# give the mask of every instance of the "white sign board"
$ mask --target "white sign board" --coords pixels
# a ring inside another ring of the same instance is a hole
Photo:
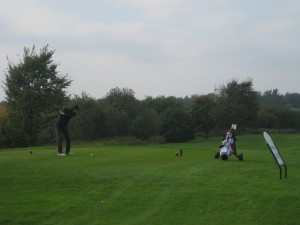
[[[265,132],[263,134],[266,142],[270,148],[270,149],[272,152],[276,160],[279,165],[280,166],[281,166],[285,165],[278,150],[270,136]]]

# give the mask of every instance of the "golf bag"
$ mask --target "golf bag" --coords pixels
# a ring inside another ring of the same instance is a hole
[[[219,151],[215,153],[215,157],[216,159],[220,158],[223,160],[228,160],[229,156],[234,155],[241,161],[243,160],[243,154],[237,154],[235,142],[236,141],[233,129],[232,129],[227,132],[225,137],[221,144],[220,149]]]
[[[225,160],[229,159],[228,158],[231,154],[231,147],[233,143],[233,140],[231,139],[227,140],[227,141],[225,140],[223,141],[219,152],[221,159]]]

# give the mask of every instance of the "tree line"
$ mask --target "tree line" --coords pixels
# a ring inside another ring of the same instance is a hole
[[[93,141],[108,138],[131,136],[144,141],[167,142],[180,142],[192,140],[199,135],[207,138],[212,134],[224,134],[224,129],[228,129],[232,123],[236,123],[240,132],[261,129],[279,129],[300,130],[300,93],[288,93],[281,95],[277,89],[269,90],[261,93],[254,90],[251,78],[241,82],[234,79],[216,89],[214,93],[180,98],[172,96],[145,97],[142,101],[135,97],[135,93],[132,89],[116,87],[111,89],[104,97],[97,99],[84,92],[80,95],[68,96],[66,91],[72,81],[68,75],[59,74],[57,64],[51,60],[55,51],[48,50],[48,46],[43,47],[38,53],[33,45],[32,49],[24,48],[24,53],[18,64],[9,63],[5,76],[4,88],[6,96],[4,101],[0,104],[0,147],[22,147],[54,143],[55,139],[54,124],[58,116],[58,110],[63,107],[78,104],[81,112],[70,122],[70,132],[73,140]]]

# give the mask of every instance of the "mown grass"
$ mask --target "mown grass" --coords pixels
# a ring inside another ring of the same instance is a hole
[[[299,224],[300,206],[300,173],[299,154],[300,134],[271,134],[279,149],[288,167],[288,178],[279,180],[279,170],[261,135],[238,136],[238,150],[244,154],[244,162],[232,157],[227,161],[213,159],[221,138],[200,139],[189,143],[173,144],[129,146],[77,145],[73,147],[74,156],[68,157],[57,157],[55,147],[45,147],[26,149],[0,150],[0,225],[16,224],[67,225],[85,224],[106,225],[110,224],[119,225],[220,225],[229,224],[294,225]],[[183,156],[177,158],[174,154],[183,148]],[[31,149],[34,154],[28,154]]]

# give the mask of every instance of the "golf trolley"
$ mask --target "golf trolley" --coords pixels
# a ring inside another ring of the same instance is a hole
[[[215,153],[215,159],[221,158],[223,160],[228,160],[229,156],[233,155],[237,157],[240,161],[243,161],[243,154],[237,154],[236,150],[235,141],[236,141],[234,131],[235,130],[237,126],[236,124],[232,124],[231,129],[227,131],[226,135],[221,143],[220,147],[219,145],[220,150],[219,151]]]

